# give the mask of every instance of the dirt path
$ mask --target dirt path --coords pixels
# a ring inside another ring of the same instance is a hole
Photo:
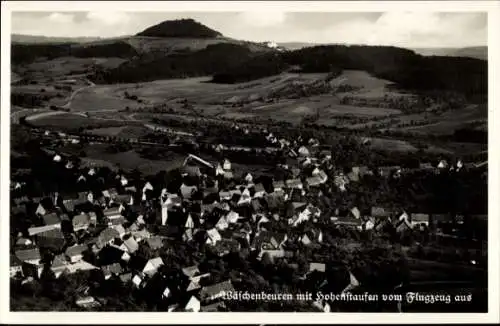
[[[70,109],[71,103],[75,96],[80,92],[86,89],[87,89],[97,86],[93,82],[87,79],[85,81],[90,85],[86,86],[85,86],[78,89],[73,92],[68,99],[67,103],[62,106],[62,108],[65,108]]]

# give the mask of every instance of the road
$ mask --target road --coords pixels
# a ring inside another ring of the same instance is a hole
[[[24,109],[17,111],[11,112],[10,116],[12,125],[19,123],[19,119],[24,116],[29,115],[26,120],[31,121],[50,116],[66,113],[69,113],[65,111],[47,111],[47,108],[37,108],[33,109]],[[71,103],[75,96],[80,92],[84,90],[95,86],[95,83],[87,79],[84,80],[88,83],[88,85],[80,88],[72,92],[67,101],[61,108],[70,109]],[[73,113],[82,116],[86,115],[83,113]],[[37,112],[41,112],[36,114],[30,115],[28,114]]]
[[[95,83],[87,79],[84,80],[89,84],[86,86],[82,87],[78,89],[73,92],[72,93],[68,99],[67,103],[62,106],[62,108],[69,109],[70,109],[71,103],[75,96],[80,92],[86,89],[87,89],[91,88],[95,86]]]

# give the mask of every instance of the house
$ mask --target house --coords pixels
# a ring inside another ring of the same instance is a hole
[[[149,231],[145,228],[141,228],[136,230],[131,231],[131,233],[137,242],[140,242],[151,237],[151,235]]]
[[[144,286],[144,282],[143,282],[145,278],[144,277],[144,276],[140,274],[133,275],[132,282],[136,288],[140,288],[140,287]]]
[[[200,176],[201,174],[200,166],[207,170],[214,171],[215,169],[214,165],[205,160],[204,160],[197,156],[190,154],[189,154],[187,158],[185,160],[183,164],[183,168],[185,173],[190,175],[193,176]]]
[[[60,228],[60,224],[55,224],[51,225],[48,225],[36,227],[30,227],[28,230],[29,235],[32,236],[42,233]]]
[[[417,226],[418,225],[422,225],[422,224],[428,227],[429,225],[429,215],[427,214],[416,213],[412,213],[411,216],[411,223],[413,227]]]
[[[388,177],[395,174],[396,175],[400,174],[401,172],[401,167],[399,166],[384,166],[378,168],[379,175],[384,177]]]
[[[310,187],[315,187],[320,185],[324,182],[322,182],[322,178],[319,176],[312,176],[314,177],[310,177],[306,178],[306,184]]]
[[[227,171],[231,170],[231,163],[228,159],[224,159],[223,164],[223,166],[222,166],[225,171]]]
[[[65,254],[61,254],[55,256],[52,262],[51,269],[55,275],[57,279],[66,269],[66,265],[69,263],[66,261]]]
[[[444,169],[448,168],[448,164],[446,160],[442,160],[438,163],[437,168],[440,169]]]
[[[108,222],[112,222],[114,220],[118,220],[123,218],[122,214],[121,213],[123,208],[122,207],[124,206],[119,206],[121,207],[114,207],[108,208],[103,211],[103,214],[105,218]]]
[[[372,207],[371,210],[371,216],[377,218],[383,218],[388,217],[391,215],[390,212],[386,211],[386,209],[382,207]]]
[[[190,281],[186,289],[186,292],[196,291],[197,290],[201,288],[201,287],[200,283],[202,279],[206,279],[207,278],[212,274],[208,273],[204,273],[206,274],[202,274],[194,276],[193,276],[189,279]]]
[[[102,193],[105,198],[111,199],[115,198],[118,194],[117,190],[114,188],[109,188],[111,189],[103,190]],[[90,198],[89,201],[91,201]],[[91,194],[93,193],[88,193]]]
[[[308,246],[312,244],[312,242],[310,238],[307,234],[304,234],[303,236],[299,238],[301,243],[305,246]]]
[[[359,209],[357,207],[353,207],[350,211],[350,216],[356,219],[360,219],[361,215]]]
[[[308,147],[302,146],[298,149],[298,154],[301,156],[307,157],[310,156],[310,151],[306,148]]]
[[[50,249],[56,251],[62,250],[66,243],[65,237],[60,229],[57,228],[55,229],[36,234],[36,242],[39,247],[49,248]]]
[[[101,305],[99,301],[97,301],[94,297],[90,296],[84,296],[86,297],[81,297],[76,299],[75,304],[79,307],[87,309],[92,308],[98,307]]]
[[[232,193],[228,191],[221,191],[220,190],[219,195],[220,200],[227,200],[227,201],[231,200],[232,196]]]
[[[251,196],[248,188],[245,188],[242,192],[240,197],[237,203],[238,206],[241,206],[246,205],[251,203],[252,198]]]
[[[424,170],[434,170],[434,168],[431,163],[420,163],[419,165],[419,169]]]
[[[395,226],[396,232],[400,233],[404,233],[412,230],[413,226],[405,217],[397,222]]]
[[[247,173],[244,178],[245,181],[249,184],[253,182],[253,177],[251,173]]]
[[[122,283],[127,283],[131,281],[132,279],[132,273],[128,272],[129,273],[126,273],[119,275],[119,277]]]
[[[303,187],[303,185],[300,179],[290,179],[285,181],[287,187],[293,189],[302,189]]]
[[[88,249],[88,245],[75,245],[67,248],[65,252],[65,256],[71,263],[75,263],[79,261],[83,258],[83,253]]]
[[[360,283],[350,270],[349,273],[349,278],[350,282],[349,283],[344,289],[342,292],[342,293],[346,293],[351,291],[361,285],[360,284]]]
[[[193,221],[193,217],[190,212],[188,215],[187,213],[186,222],[184,223],[184,227],[187,229],[191,229],[195,227],[194,220]]]
[[[98,237],[98,241],[97,242],[100,247],[104,247],[105,245],[110,244],[114,241],[115,238],[120,238],[120,234],[115,229],[108,227],[101,232]]]
[[[273,188],[275,192],[278,191],[280,191],[284,189],[285,187],[285,182],[281,180],[277,180],[279,181],[273,181]]]
[[[345,176],[342,174],[335,176],[334,180],[334,184],[342,191],[346,191],[346,185],[349,184],[349,179]]]
[[[137,242],[133,236],[131,235],[133,234],[125,234],[122,239],[123,240],[123,244],[125,251],[132,254],[136,252],[138,250],[139,246]]]
[[[164,238],[160,236],[152,236],[154,237],[147,238],[146,241],[147,245],[153,250],[156,250],[162,247]]]
[[[121,274],[123,270],[120,264],[118,263],[112,263],[114,264],[104,265],[106,266],[101,266],[101,269],[103,272],[106,280],[112,277],[113,276],[117,276]]]
[[[266,193],[264,186],[263,187],[262,183],[258,183],[254,185],[253,188],[255,192],[253,197],[255,198],[259,197],[263,197]]]
[[[431,217],[432,222],[433,226],[438,227],[442,226],[446,224],[451,224],[453,221],[450,215],[451,214],[432,214]]]
[[[91,216],[88,214],[85,213],[74,216],[72,221],[73,227],[74,232],[81,230],[87,230],[89,227],[91,223]],[[95,213],[91,213],[94,214],[95,216]]]
[[[200,272],[198,268],[198,265],[193,265],[191,266],[187,266],[189,267],[182,268],[182,273],[190,279],[194,276],[198,274]]]
[[[380,218],[376,220],[374,227],[375,231],[380,232],[381,232],[385,230],[392,225],[391,220],[390,218]]]
[[[270,261],[274,263],[276,259],[276,258],[280,258],[293,257],[293,252],[289,251],[285,251],[285,250],[281,248],[282,249],[264,249],[260,250],[258,255],[258,259],[262,260],[263,257],[266,256],[270,259]]]
[[[12,255],[11,253],[10,258],[10,263],[9,267],[10,271],[10,278],[13,278],[17,276],[18,275],[23,275],[22,262],[16,255]]]
[[[225,216],[221,216],[215,226],[217,229],[217,230],[221,231],[227,229],[229,226],[228,222],[226,220]]]
[[[329,313],[331,310],[331,308],[328,302],[326,302],[322,299],[318,299],[313,302],[313,307],[314,305],[317,309],[326,313]]]
[[[114,229],[118,232],[120,238],[122,238],[125,234],[126,233],[125,229],[122,224],[117,224],[119,225],[111,225],[110,227]]]
[[[323,263],[310,263],[309,266],[309,272],[317,271],[320,272],[326,272],[326,265]]]
[[[202,302],[210,302],[223,297],[226,293],[232,292],[236,291],[235,290],[230,280],[229,280],[222,282],[212,285],[204,287],[201,289],[199,295]]]
[[[198,188],[195,186],[187,186],[187,185],[183,183],[180,188],[181,193],[183,198],[186,199],[191,199],[191,196],[196,192]]]
[[[369,230],[374,229],[374,228],[376,224],[376,219],[372,217],[369,217],[369,218],[365,220],[363,226],[364,230]]]
[[[230,211],[226,216],[225,218],[228,223],[232,224],[237,223],[240,218],[240,215],[234,211]]]
[[[158,268],[164,264],[162,259],[161,257],[158,257],[148,260],[142,271],[145,274],[149,276],[153,276],[157,272]]]
[[[222,239],[220,234],[217,229],[213,228],[211,229],[206,231],[207,237],[206,244],[213,245],[214,245],[219,241]]]
[[[292,225],[295,226],[305,221],[307,221],[312,217],[316,217],[316,218],[320,216],[321,212],[318,208],[310,204],[309,204],[303,211],[299,213],[297,217],[293,219]]]
[[[189,228],[185,230],[182,236],[182,238],[184,242],[188,242],[192,240],[193,240],[193,229]]]
[[[184,307],[184,310],[188,312],[199,312],[201,308],[201,304],[199,300],[194,296],[191,296],[188,302]]]
[[[134,203],[134,199],[132,195],[128,194],[121,194],[114,197],[114,198],[110,200],[110,203],[116,203],[124,205],[133,205]]]
[[[84,271],[97,269],[99,268],[83,260],[81,260],[73,264],[70,264],[66,265],[66,272],[70,274],[73,274],[79,271]]]
[[[211,304],[202,306],[200,311],[203,312],[213,312],[224,311],[224,310],[226,307],[224,301],[220,301]]]
[[[352,217],[331,217],[332,222],[333,220],[334,225],[337,225],[348,228],[360,230],[360,232],[363,228],[363,220]]]
[[[61,221],[57,214],[58,213],[52,212],[54,213],[51,213],[43,215],[44,224],[47,225],[60,225]]]

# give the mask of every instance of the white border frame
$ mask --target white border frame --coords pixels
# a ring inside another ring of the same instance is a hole
[[[311,12],[326,11],[349,12],[420,11],[488,12],[489,101],[488,106],[489,154],[489,238],[488,247],[489,259],[488,263],[489,305],[488,313],[453,314],[409,313],[400,314],[394,313],[231,313],[163,313],[110,313],[10,312],[9,285],[8,271],[10,262],[8,253],[9,241],[9,204],[10,144],[10,37],[11,11],[83,11],[116,10],[116,2],[62,1],[21,1],[1,3],[1,73],[1,150],[0,173],[1,189],[0,247],[2,251],[0,255],[0,322],[8,324],[30,323],[49,324],[59,323],[70,324],[78,323],[95,324],[115,323],[120,324],[148,323],[155,324],[195,324],[201,322],[205,324],[224,323],[241,324],[245,323],[304,324],[350,323],[355,324],[372,322],[397,324],[414,323],[492,323],[499,322],[499,256],[499,200],[494,196],[498,193],[500,180],[497,167],[499,167],[498,147],[494,141],[499,141],[500,124],[493,108],[499,105],[499,78],[500,2],[496,1],[309,1],[271,1],[267,2],[249,1],[240,2],[218,1],[153,2],[149,1],[123,2],[119,4],[120,11],[192,11],[266,11]]]

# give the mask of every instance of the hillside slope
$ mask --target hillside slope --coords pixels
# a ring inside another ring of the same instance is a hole
[[[466,57],[479,59],[484,60],[488,60],[488,47],[484,46],[480,46],[476,47],[452,48],[418,48],[412,49],[417,53],[426,56],[443,56],[462,57]]]

